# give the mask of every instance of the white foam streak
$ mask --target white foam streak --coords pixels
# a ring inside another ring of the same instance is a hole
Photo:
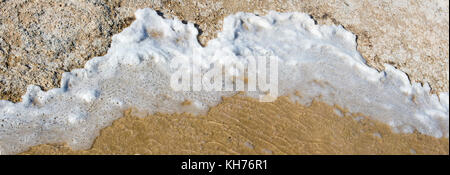
[[[356,48],[355,36],[340,26],[319,26],[305,13],[283,13],[271,12],[266,16],[257,16],[246,13],[239,13],[225,18],[223,31],[203,49],[196,39],[198,32],[192,23],[184,24],[179,20],[163,19],[150,9],[136,11],[136,20],[132,25],[113,37],[111,47],[106,56],[94,58],[87,62],[85,68],[64,73],[60,87],[43,93],[37,86],[29,86],[22,102],[14,104],[8,101],[0,101],[0,152],[4,154],[14,154],[25,150],[29,147],[40,144],[65,142],[74,149],[88,149],[101,129],[109,125],[122,115],[121,110],[133,107],[141,110],[146,114],[157,112],[168,113],[184,112],[203,113],[220,102],[222,96],[231,96],[237,92],[174,92],[169,86],[170,76],[175,70],[169,63],[175,60],[182,62],[192,61],[195,68],[202,72],[206,70],[210,63],[228,64],[233,63],[247,64],[246,56],[276,56],[279,60],[279,95],[290,95],[295,100],[307,105],[314,99],[321,100],[331,105],[335,104],[347,109],[353,113],[361,113],[388,124],[398,131],[409,133],[416,130],[421,133],[437,137],[448,137],[449,97],[448,93],[430,94],[429,85],[411,84],[406,74],[388,64],[385,71],[379,72],[367,65]],[[263,92],[248,92],[248,96],[257,97]],[[186,99],[192,102],[190,106],[181,105]],[[293,97],[296,91],[301,92],[301,96]]]

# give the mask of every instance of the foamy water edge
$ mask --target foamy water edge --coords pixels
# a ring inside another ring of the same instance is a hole
[[[87,149],[98,135],[100,129],[110,125],[113,121],[122,116],[121,110],[132,107],[142,110],[143,115],[159,112],[164,113],[187,112],[198,114],[205,113],[209,108],[220,103],[222,96],[230,96],[238,93],[233,91],[207,92],[175,92],[170,89],[170,75],[177,71],[170,66],[170,62],[174,59],[194,58],[194,68],[205,72],[211,62],[225,64],[238,63],[247,64],[246,56],[256,56],[261,55],[274,56],[279,59],[279,95],[289,95],[294,100],[306,105],[314,99],[320,100],[332,105],[336,104],[354,113],[361,113],[388,124],[399,132],[410,133],[416,130],[423,134],[439,137],[448,137],[449,109],[448,92],[440,93],[439,96],[430,93],[430,86],[417,83],[411,84],[406,74],[388,64],[383,72],[379,72],[365,64],[364,60],[356,49],[356,36],[339,26],[319,26],[305,13],[283,13],[271,12],[265,17],[247,13],[240,13],[227,17],[224,21],[223,31],[205,47],[201,47],[197,40],[198,31],[192,23],[184,24],[178,19],[164,19],[151,9],[145,9],[136,11],[136,21],[122,32],[113,37],[111,47],[106,56],[93,58],[87,62],[84,69],[78,69],[62,74],[61,87],[44,92],[39,87],[30,85],[21,102],[15,104],[9,101],[0,101],[0,153],[5,154],[12,154],[21,152],[32,146],[40,144],[65,142],[74,149]],[[257,97],[265,92],[247,92],[250,97]],[[191,105],[181,105],[186,100],[192,101]]]

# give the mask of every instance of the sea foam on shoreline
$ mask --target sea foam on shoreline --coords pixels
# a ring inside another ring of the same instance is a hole
[[[399,132],[410,133],[416,130],[420,133],[437,137],[448,137],[449,111],[448,91],[439,95],[431,94],[429,84],[410,83],[406,74],[387,64],[386,69],[380,72],[366,65],[364,60],[356,49],[356,37],[341,26],[319,26],[305,13],[283,13],[271,12],[265,17],[247,13],[238,13],[225,18],[223,29],[216,39],[210,41],[206,47],[202,47],[197,40],[198,31],[192,23],[184,24],[178,19],[165,19],[149,8],[136,11],[136,20],[126,29],[113,37],[111,47],[105,56],[94,58],[87,62],[84,69],[78,69],[64,73],[61,82],[61,87],[44,92],[39,87],[30,85],[20,104],[0,100],[0,150],[2,154],[14,154],[25,150],[29,147],[40,144],[65,142],[74,149],[88,149],[101,130],[123,115],[122,110],[134,107],[148,114],[157,112],[166,113],[188,112],[193,113],[205,113],[209,108],[220,103],[221,97],[235,95],[238,91],[173,91],[170,86],[170,77],[176,70],[169,64],[174,61],[181,62],[185,61],[192,65],[192,70],[207,72],[211,63],[226,65],[238,63],[244,65],[248,64],[247,57],[264,55],[278,58],[278,95],[293,95],[291,99],[307,105],[313,100],[319,100],[331,105],[335,104],[347,109],[351,112],[364,114],[389,125]],[[257,97],[266,92],[257,91],[246,93],[252,97]],[[188,105],[182,105],[185,100],[192,102]],[[243,76],[244,72],[237,72],[239,76]],[[301,95],[294,96],[298,91]]]

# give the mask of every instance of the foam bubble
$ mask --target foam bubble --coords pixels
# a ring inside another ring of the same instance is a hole
[[[271,12],[265,17],[247,13],[238,13],[225,18],[222,32],[204,48],[197,41],[198,32],[192,23],[184,24],[176,19],[164,19],[150,8],[136,11],[136,20],[119,34],[113,36],[111,47],[106,55],[89,60],[84,69],[78,69],[63,74],[60,88],[44,92],[35,86],[29,86],[22,102],[14,104],[8,101],[0,101],[0,152],[4,154],[18,153],[38,144],[65,142],[74,149],[88,149],[100,130],[122,116],[122,109],[133,108],[146,115],[157,112],[166,113],[188,112],[199,114],[207,112],[209,107],[217,105],[223,96],[235,95],[238,91],[174,91],[170,85],[171,76],[178,70],[171,63],[192,63],[192,67],[182,69],[182,75],[199,74],[209,71],[211,63],[226,65],[234,64],[249,65],[248,56],[275,56],[278,61],[278,95],[302,94],[295,97],[298,102],[307,105],[314,99],[323,101],[331,105],[337,105],[353,113],[361,113],[392,126],[396,131],[409,133],[416,130],[421,133],[437,137],[448,137],[449,109],[448,92],[437,95],[431,94],[429,86],[410,82],[405,74],[392,66],[386,65],[386,69],[380,72],[366,65],[364,60],[356,49],[356,36],[339,26],[319,26],[305,13],[283,13]],[[247,92],[247,96],[256,97],[262,95],[268,99],[273,99],[262,91]],[[234,71],[228,75],[243,78],[243,72]],[[225,84],[233,82],[225,77]],[[198,86],[199,82],[193,82],[193,86]],[[245,79],[250,83],[254,79]]]

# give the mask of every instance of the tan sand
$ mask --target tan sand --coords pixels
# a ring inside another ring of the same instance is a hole
[[[18,102],[29,84],[35,84],[46,90],[58,87],[62,72],[82,67],[87,60],[96,56],[104,55],[108,49],[112,36],[131,23],[136,9],[148,7],[159,10],[168,17],[172,16],[198,24],[203,33],[199,37],[200,43],[205,44],[221,30],[221,22],[225,16],[241,11],[263,14],[270,10],[283,12],[298,11],[309,13],[320,24],[340,24],[358,36],[358,49],[371,66],[381,70],[384,63],[389,63],[407,73],[412,81],[429,82],[434,92],[448,91],[448,50],[449,42],[448,1],[433,0],[417,1],[407,1],[411,4],[403,4],[398,1],[343,0],[329,1],[307,0],[303,1],[277,0],[244,1],[240,0],[218,0],[214,1],[202,0],[166,1],[161,0],[97,1],[29,0],[0,1],[0,76],[0,99]],[[240,97],[226,98],[223,103],[213,109],[205,116],[193,116],[186,114],[169,115],[159,114],[141,118],[133,117],[128,110],[125,117],[118,120],[111,126],[103,130],[91,150],[74,151],[63,145],[42,145],[34,147],[23,154],[413,154],[449,154],[449,139],[440,139],[418,134],[394,134],[387,125],[366,118],[358,121],[353,117],[339,117],[332,111],[336,108],[317,102],[310,107],[293,104],[284,97],[273,103],[259,103],[255,100]]]
[[[388,125],[357,115],[349,115],[344,110],[340,112],[347,115],[341,117],[334,112],[337,108],[315,101],[311,106],[307,107],[291,102],[287,97],[283,97],[272,103],[261,103],[256,100],[237,95],[233,97],[225,98],[221,104],[212,108],[207,115],[197,116],[186,114],[157,114],[141,118],[132,116],[138,110],[127,110],[124,117],[114,122],[112,126],[103,129],[90,150],[75,151],[62,144],[42,145],[33,147],[28,151],[21,154],[449,154],[449,139],[442,138],[440,139],[416,133],[410,134],[403,134],[393,133]]]

